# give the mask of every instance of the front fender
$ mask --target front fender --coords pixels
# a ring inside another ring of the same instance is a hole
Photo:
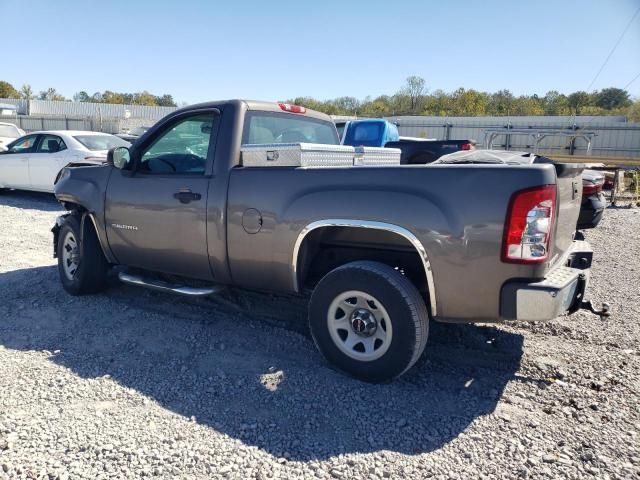
[[[57,200],[63,204],[67,209],[78,209],[83,210],[92,222],[105,256],[110,263],[118,263],[108,244],[105,226],[105,199],[109,178],[115,168],[109,165],[97,166],[65,167],[54,187],[54,192]]]

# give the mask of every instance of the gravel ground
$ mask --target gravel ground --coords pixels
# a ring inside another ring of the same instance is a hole
[[[612,303],[612,318],[606,322],[584,312],[548,323],[499,326],[434,325],[425,355],[409,373],[390,385],[369,385],[347,378],[321,361],[305,328],[305,305],[297,299],[231,290],[217,297],[196,301],[117,284],[101,295],[76,298],[62,292],[52,258],[50,226],[61,210],[50,196],[13,192],[0,195],[0,478],[230,478],[437,478],[640,478],[639,350],[640,328],[640,209],[608,209],[600,228],[584,233],[596,250],[590,297]]]

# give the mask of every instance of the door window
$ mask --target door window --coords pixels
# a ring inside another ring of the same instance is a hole
[[[36,143],[37,135],[31,135],[17,141],[8,149],[8,153],[30,153],[34,151],[35,143]]]
[[[162,133],[150,146],[143,150],[140,163],[140,170],[144,172],[168,174],[204,174],[210,143],[211,135],[216,117],[215,113],[205,113],[184,118],[178,121]]]
[[[67,148],[64,142],[60,137],[52,135],[43,135],[42,139],[38,148],[38,153],[53,153],[61,151]]]

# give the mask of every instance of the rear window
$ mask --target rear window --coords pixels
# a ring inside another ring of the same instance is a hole
[[[375,122],[366,122],[362,123],[351,123],[348,128],[345,140],[345,144],[349,145],[368,146],[374,147],[380,145],[384,127],[383,123]]]
[[[20,132],[17,127],[16,127],[12,125],[0,125],[0,137],[17,138],[21,136]]]
[[[124,146],[129,146],[130,143],[118,137],[111,135],[79,135],[72,137],[75,139],[89,150],[94,151],[108,150],[115,147]]]
[[[339,141],[335,126],[332,122],[324,121],[295,114],[260,112],[247,112],[243,134],[243,144],[273,144],[296,143],[313,143],[338,145]]]

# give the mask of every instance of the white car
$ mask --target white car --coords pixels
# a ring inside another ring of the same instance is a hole
[[[16,139],[26,134],[25,132],[12,123],[8,123],[0,122],[0,151],[5,151],[8,145]]]
[[[78,164],[100,164],[106,161],[107,153],[110,148],[118,146],[129,146],[129,143],[113,135],[98,132],[84,131],[41,131],[28,134],[10,143],[7,150],[0,153],[0,188],[53,192],[55,179],[62,168],[71,163]]]

